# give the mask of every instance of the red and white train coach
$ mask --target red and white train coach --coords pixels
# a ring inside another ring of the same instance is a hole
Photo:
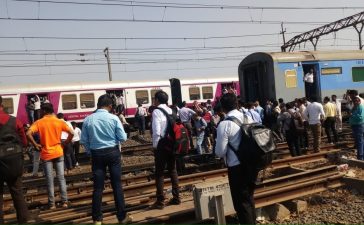
[[[5,110],[10,114],[17,117],[24,123],[28,123],[28,115],[26,109],[26,103],[37,95],[42,99],[48,99],[53,105],[56,113],[62,112],[68,120],[80,122],[88,115],[96,110],[97,100],[100,96],[106,93],[113,94],[117,96],[123,95],[125,110],[125,116],[128,118],[134,117],[138,102],[142,103],[145,108],[149,107],[153,102],[154,95],[158,90],[162,90],[169,94],[171,100],[178,102],[185,101],[191,105],[194,101],[203,102],[210,100],[213,102],[216,98],[221,96],[223,88],[233,87],[240,94],[240,90],[238,78],[227,78],[198,79],[192,80],[184,80],[172,79],[168,81],[123,82],[114,81],[105,83],[80,83],[47,85],[26,85],[10,87],[1,87],[0,94],[3,98],[3,103]],[[172,101],[168,102],[172,105]]]

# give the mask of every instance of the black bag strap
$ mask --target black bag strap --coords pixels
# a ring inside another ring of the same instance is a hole
[[[228,117],[224,119],[227,121],[231,121],[238,125],[241,130],[241,128],[242,124],[243,125],[240,121],[240,120],[235,117]],[[238,155],[238,149],[236,149],[232,146],[230,142],[228,142],[228,147],[234,152],[237,157],[238,158],[239,158]],[[239,132],[241,132],[240,130]]]
[[[174,134],[172,129],[172,125],[173,125],[171,120],[170,117],[171,114],[167,114],[169,113],[164,109],[160,107],[157,107],[157,109],[158,109],[166,116],[167,122],[167,128],[165,134],[163,138],[167,136],[167,134],[168,132],[170,136],[174,137]],[[173,116],[173,111],[172,114]]]

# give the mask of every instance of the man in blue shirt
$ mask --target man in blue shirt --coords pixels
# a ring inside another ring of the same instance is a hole
[[[108,168],[112,185],[117,216],[119,223],[123,224],[130,223],[133,219],[125,212],[125,204],[123,192],[121,184],[121,153],[119,149],[119,143],[124,141],[128,138],[118,117],[110,113],[113,103],[112,98],[106,94],[99,97],[97,105],[97,111],[86,118],[83,123],[80,143],[85,147],[87,153],[91,155],[92,159],[93,186],[92,209],[92,217],[95,223],[96,224],[100,225],[103,219],[101,210],[102,200],[102,194],[104,187],[104,183],[107,166]]]

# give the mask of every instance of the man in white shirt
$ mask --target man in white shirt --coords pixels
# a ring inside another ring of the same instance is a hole
[[[342,118],[341,107],[342,103],[346,103],[347,101],[344,99],[338,99],[336,95],[332,95],[331,97],[332,103],[336,105],[337,112],[336,117],[336,128],[340,133],[342,130]]]
[[[311,104],[308,105],[305,110],[303,114],[304,118],[308,121],[308,123],[313,135],[313,142],[314,152],[318,152],[320,151],[321,137],[321,122],[325,117],[325,115],[322,104],[317,102],[317,97],[315,96],[311,96]]]
[[[306,96],[310,98],[314,91],[314,70],[311,68],[309,72],[305,74],[303,80],[305,83]]]
[[[65,164],[66,168],[66,173],[68,174],[76,165],[75,152],[74,154],[72,143],[66,143],[66,141],[68,137],[69,134],[66,132],[62,131],[61,138],[61,142],[63,147]],[[62,113],[58,113],[57,116],[57,118],[64,121],[70,129],[74,132],[73,128],[70,122],[66,121],[64,118],[64,114]]]
[[[222,157],[224,158],[228,168],[228,175],[231,194],[235,211],[236,211],[240,224],[256,224],[256,219],[254,197],[253,197],[257,175],[257,171],[252,169],[249,165],[249,159],[241,163],[233,151],[229,146],[229,142],[234,149],[238,149],[241,139],[241,134],[240,127],[234,122],[229,120],[225,120],[221,121],[217,129],[217,133],[215,153],[218,157]],[[236,95],[229,93],[222,96],[220,100],[221,105],[224,112],[227,113],[225,118],[234,117],[242,122],[252,122],[249,117],[245,117],[242,113],[237,110],[237,100]]]
[[[171,180],[172,186],[172,192],[173,198],[169,200],[169,204],[178,205],[180,204],[178,177],[176,167],[176,156],[173,152],[166,149],[166,143],[168,143],[167,132],[171,132],[171,128],[168,124],[168,120],[162,109],[167,113],[171,115],[173,110],[167,106],[168,96],[166,92],[162,91],[155,92],[155,99],[154,103],[158,107],[153,110],[152,117],[152,138],[154,151],[155,163],[155,172],[156,196],[157,200],[154,204],[149,207],[152,209],[164,209],[164,202],[165,198],[164,193],[164,170],[167,165],[168,174]]]
[[[81,133],[81,129],[77,127],[77,123],[74,121],[72,121],[71,124],[73,128],[74,132],[74,135],[72,139],[73,150],[75,155],[76,164],[75,165],[77,168],[79,165],[79,157],[80,143]]]
[[[178,110],[179,117],[187,130],[188,130],[189,139],[190,143],[190,148],[193,149],[194,149],[194,145],[192,135],[192,127],[191,120],[192,116],[196,113],[195,111],[187,107],[186,108],[186,103],[184,100],[182,103],[182,108]]]

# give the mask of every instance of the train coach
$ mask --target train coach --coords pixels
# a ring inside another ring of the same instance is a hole
[[[18,118],[24,123],[29,123],[29,120],[26,109],[26,105],[29,100],[34,100],[36,95],[43,101],[46,99],[53,104],[56,113],[62,112],[67,120],[73,121],[82,122],[85,117],[93,112],[97,107],[96,105],[98,97],[106,93],[112,95],[121,97],[125,108],[124,115],[131,120],[134,116],[137,108],[137,104],[140,103],[147,108],[153,103],[154,94],[159,90],[165,91],[170,96],[170,99],[179,104],[184,101],[191,105],[194,101],[203,102],[210,100],[213,102],[216,98],[220,97],[224,88],[232,87],[239,92],[239,83],[237,77],[233,78],[224,77],[224,78],[201,79],[189,80],[170,79],[170,81],[121,82],[114,81],[105,83],[81,83],[48,85],[28,85],[9,87],[1,87],[0,94],[3,98],[3,104],[6,112]]]
[[[342,96],[349,89],[354,89],[359,90],[359,93],[364,92],[364,52],[356,50],[348,51],[306,51],[289,53],[285,52],[266,53],[260,52],[251,54],[242,60],[238,68],[240,85],[241,89],[240,95],[243,100],[248,101],[258,100],[263,101],[270,99],[284,98],[287,102],[292,101],[296,98],[315,96],[320,100],[324,97],[333,95]],[[312,68],[314,72],[314,79],[313,86],[308,94],[307,84],[303,79],[305,74],[309,72]]]

